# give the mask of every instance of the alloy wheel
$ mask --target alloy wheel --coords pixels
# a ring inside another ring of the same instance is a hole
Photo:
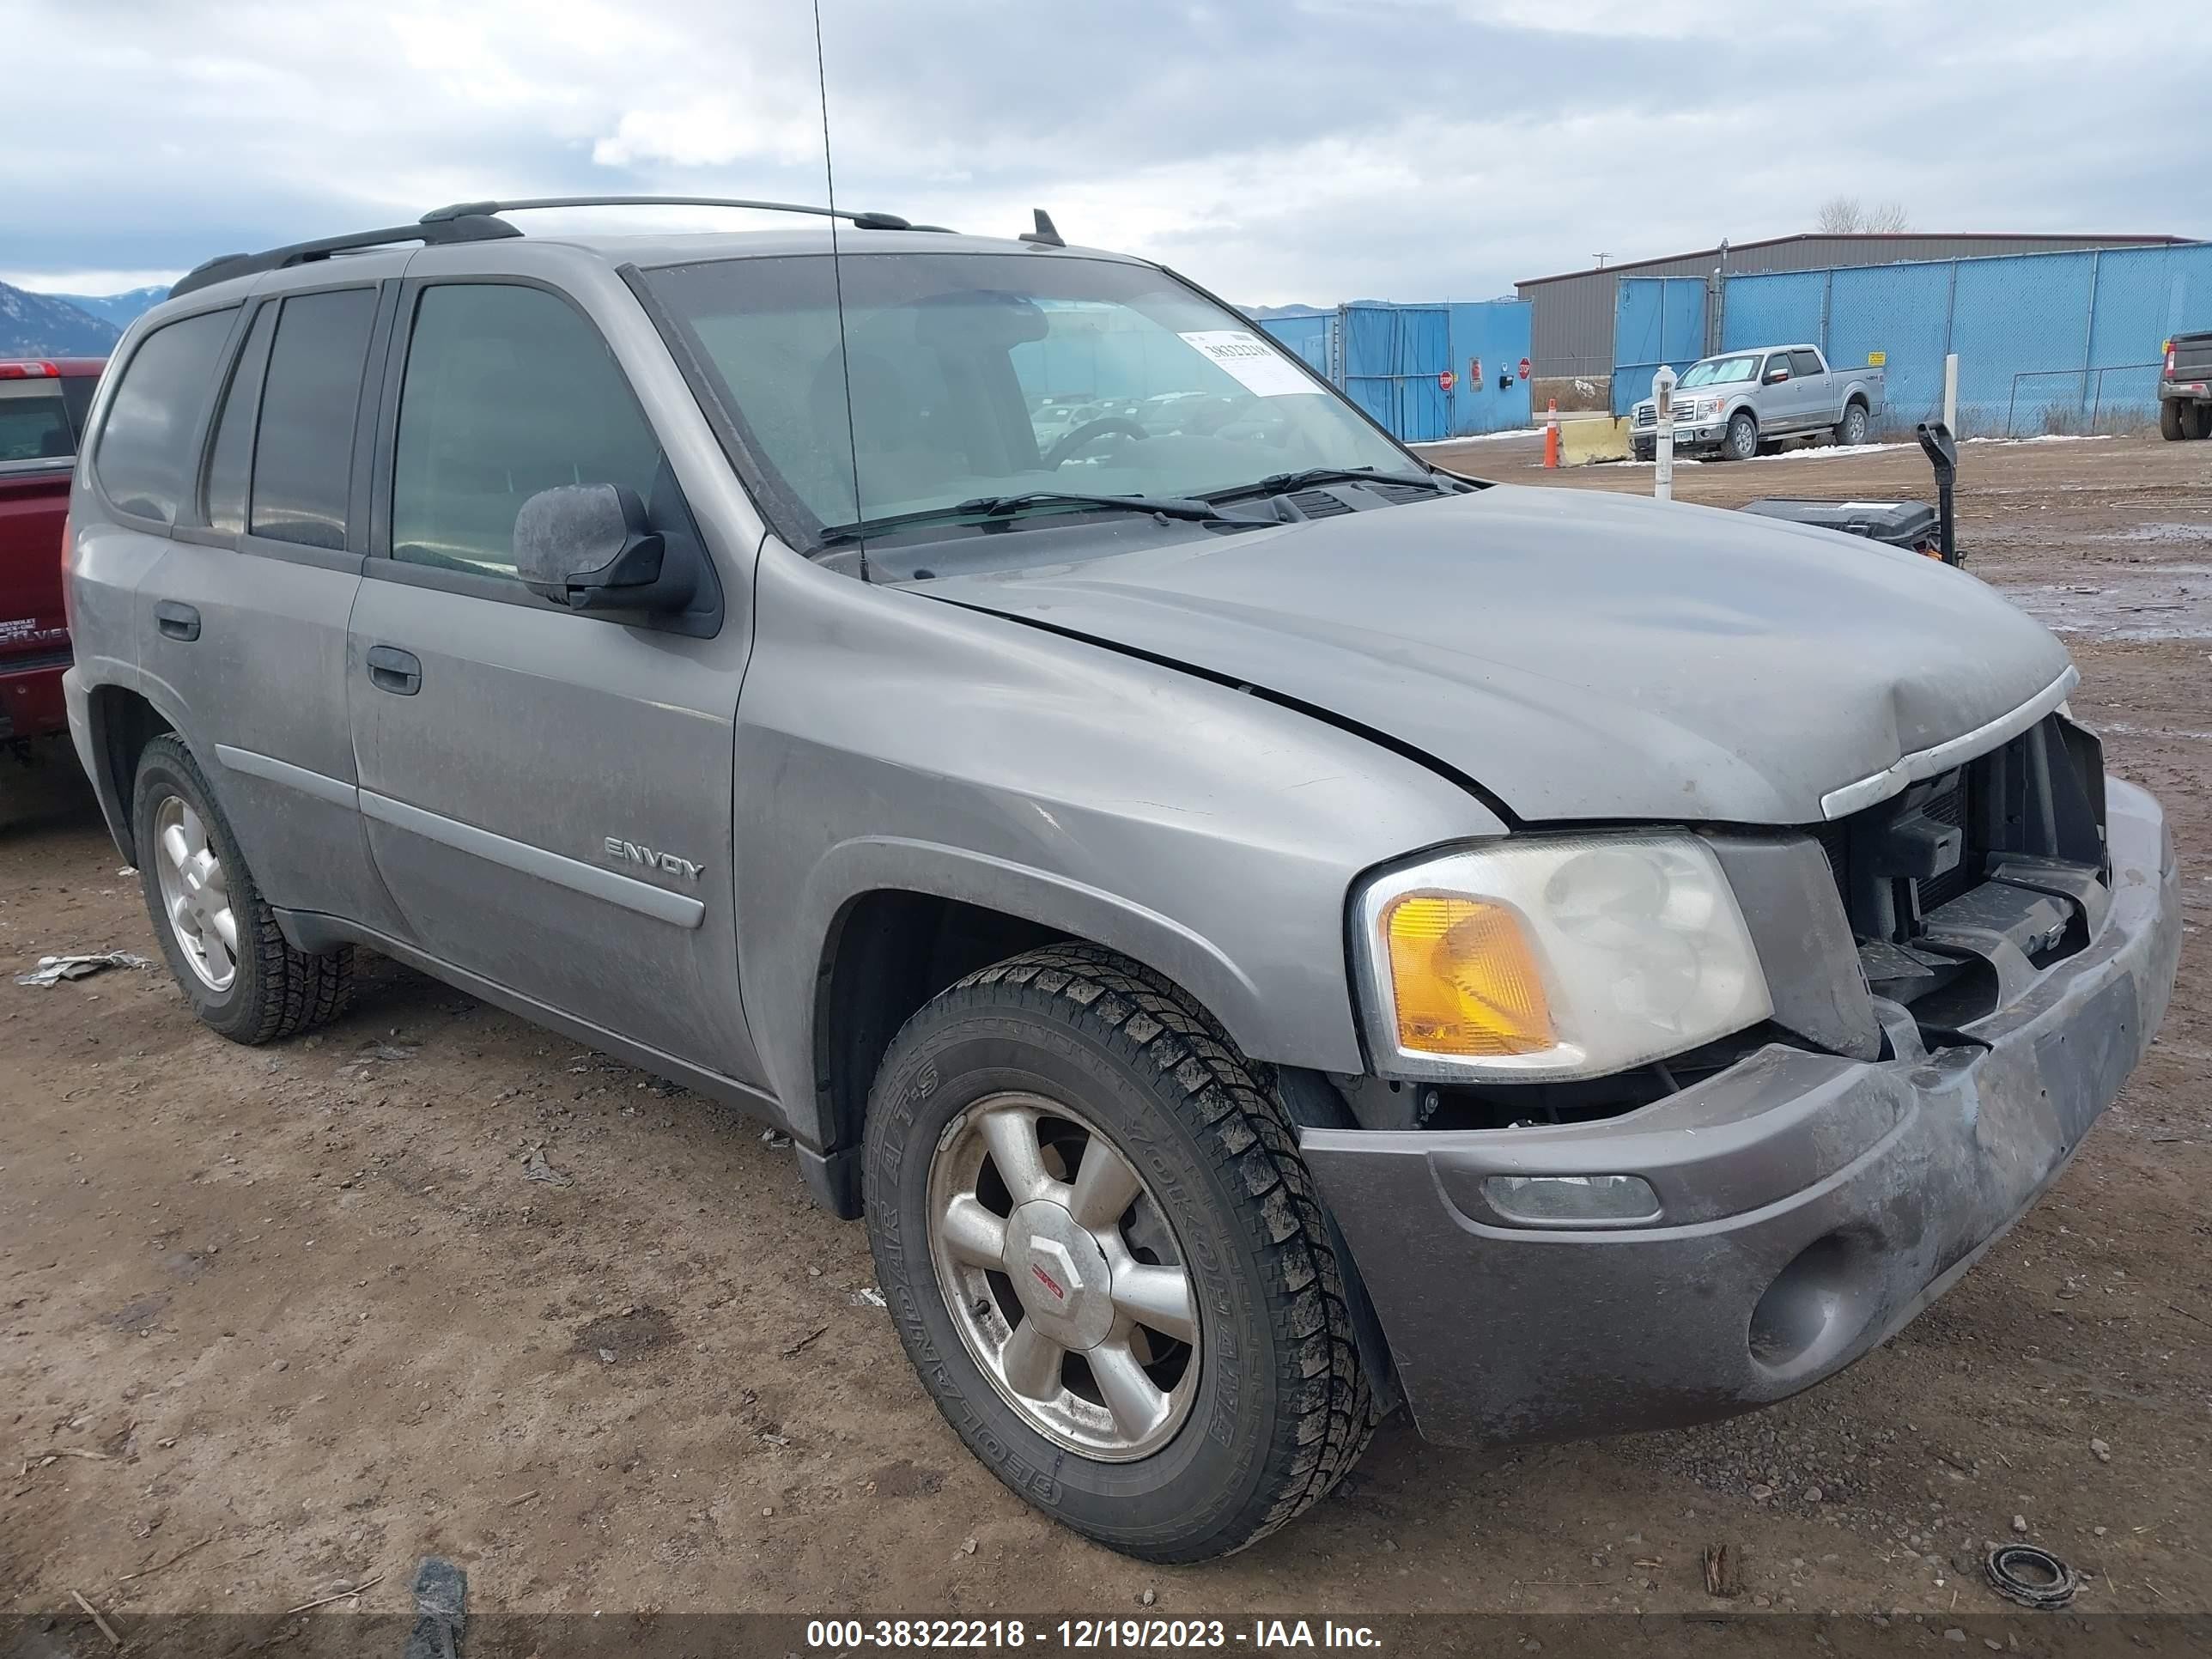
[[[161,801],[155,817],[155,872],[164,914],[187,964],[210,991],[227,991],[235,977],[238,934],[225,872],[198,812],[181,797],[172,793]]]
[[[1030,1426],[1058,1445],[1099,1462],[1132,1462],[1160,1449],[1182,1425],[1195,1395],[1201,1362],[1201,1324],[1195,1291],[1170,1222],[1134,1166],[1112,1140],[1071,1106],[1037,1095],[1010,1091],[980,1099],[949,1125],[933,1154],[927,1189],[932,1262],[955,1324],[985,1376]]]

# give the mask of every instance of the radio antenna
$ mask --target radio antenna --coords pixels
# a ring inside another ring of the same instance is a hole
[[[812,8],[824,152],[825,179],[829,201],[833,281],[837,313],[840,361],[842,376],[856,521],[864,517],[861,506],[849,355],[843,299],[834,178],[821,20],[820,0],[813,0]],[[860,578],[866,583],[871,581],[865,536],[858,543]]]

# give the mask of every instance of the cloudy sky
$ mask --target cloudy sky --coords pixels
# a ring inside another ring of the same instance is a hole
[[[1246,303],[1493,297],[1522,276],[1808,228],[1820,202],[1838,192],[1903,203],[1916,229],[2212,234],[2212,190],[2202,115],[2212,79],[2212,4],[2202,0],[1235,0],[1062,4],[1051,0],[822,0],[840,201],[982,231],[1013,232],[1042,204],[1072,240],[1147,253]],[[0,0],[19,94],[0,100],[0,279],[40,289],[101,293],[171,277],[209,255],[411,218],[430,205],[483,196],[667,191],[820,200],[823,161],[811,9],[791,0]],[[55,95],[21,95],[24,64],[53,78]]]

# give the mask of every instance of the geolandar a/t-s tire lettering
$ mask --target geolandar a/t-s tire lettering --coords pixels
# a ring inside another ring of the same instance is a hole
[[[1318,1500],[1358,1457],[1376,1419],[1326,1218],[1273,1091],[1202,1008],[1160,975],[1095,945],[1066,945],[1036,950],[974,974],[926,1005],[893,1041],[872,1091],[864,1146],[864,1200],[878,1273],[903,1346],[947,1419],[975,1454],[1019,1495],[1066,1524],[1123,1552],[1161,1561],[1197,1560],[1245,1547]]]
[[[139,759],[132,797],[133,844],[154,931],[173,975],[197,1017],[219,1034],[239,1042],[258,1044],[307,1030],[342,1012],[351,994],[351,947],[321,955],[303,954],[287,944],[254,880],[211,788],[187,747],[173,735],[150,740]]]

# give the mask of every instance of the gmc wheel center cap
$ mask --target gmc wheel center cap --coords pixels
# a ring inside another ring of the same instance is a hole
[[[1010,1278],[1028,1316],[1037,1322],[1041,1332],[1068,1348],[1087,1349],[1103,1340],[1114,1324],[1110,1268],[1097,1240],[1059,1204],[1040,1199],[1018,1206],[1008,1219],[1006,1257]]]

